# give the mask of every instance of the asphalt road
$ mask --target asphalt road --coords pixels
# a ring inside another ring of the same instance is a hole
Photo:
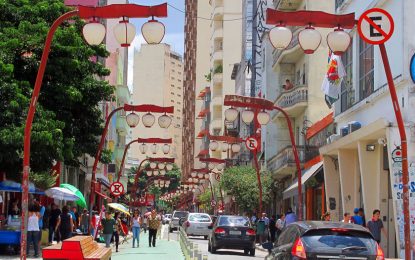
[[[218,250],[216,254],[212,254],[208,252],[208,240],[204,240],[203,237],[195,237],[191,236],[190,239],[193,242],[198,245],[198,247],[202,252],[203,254],[208,256],[208,260],[243,260],[241,259],[251,260],[264,259],[267,254],[266,252],[261,251],[257,249],[256,252],[255,257],[248,256],[244,255],[244,252],[240,250]],[[170,233],[170,239],[176,240],[177,242],[177,231],[172,232],[174,233]]]

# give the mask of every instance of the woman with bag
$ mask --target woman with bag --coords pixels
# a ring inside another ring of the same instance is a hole
[[[30,244],[33,243],[34,251],[34,256],[36,259],[39,255],[39,242],[40,234],[39,236],[40,231],[39,224],[40,215],[35,206],[31,205],[29,209],[28,219],[27,240],[27,255],[29,255],[29,252]]]
[[[71,214],[70,215],[68,206],[64,206],[62,209],[62,214],[59,216],[57,224],[55,229],[55,233],[59,230],[60,235],[58,241],[58,243],[68,238],[72,237],[73,227],[74,229],[74,223]]]
[[[133,241],[132,246],[134,249],[135,245],[135,240],[137,240],[137,247],[139,247],[140,229],[141,224],[142,226],[142,219],[138,210],[135,210],[133,216],[132,221],[132,225],[131,227],[133,235]]]

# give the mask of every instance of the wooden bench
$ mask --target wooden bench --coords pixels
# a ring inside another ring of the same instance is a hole
[[[64,240],[62,243],[46,247],[42,251],[43,259],[70,260],[78,260],[82,259],[89,260],[110,260],[112,252],[110,248],[106,248],[99,245],[95,242],[91,236],[77,236]]]

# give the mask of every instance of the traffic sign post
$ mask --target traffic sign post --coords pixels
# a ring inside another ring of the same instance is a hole
[[[362,14],[358,22],[358,31],[362,39],[366,42],[373,45],[379,45],[381,55],[384,66],[389,89],[392,102],[392,106],[394,110],[401,140],[402,160],[403,207],[404,221],[404,241],[405,255],[404,259],[411,259],[410,221],[409,206],[409,189],[408,185],[409,181],[407,151],[407,141],[404,123],[397,96],[389,61],[384,43],[390,39],[394,31],[394,22],[392,16],[385,10],[378,8],[374,8],[368,10]]]
[[[394,22],[392,17],[389,13],[382,9],[378,8],[374,8],[368,10],[361,15],[358,22],[358,30],[359,34],[364,41],[370,44],[377,45],[384,43],[390,39],[394,31]]]
[[[122,183],[120,182],[113,182],[110,187],[110,192],[114,197],[118,197],[122,195],[124,192],[124,187]]]
[[[256,151],[258,148],[259,143],[257,139],[254,137],[250,137],[245,140],[245,144],[248,150],[249,149],[251,151]]]
[[[212,200],[211,202],[211,206],[213,207],[217,206],[215,205],[217,204],[215,200]]]

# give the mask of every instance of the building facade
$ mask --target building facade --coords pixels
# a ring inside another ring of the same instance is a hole
[[[401,169],[401,142],[389,92],[384,68],[378,47],[365,43],[359,36],[357,29],[349,31],[353,39],[348,51],[342,57],[347,74],[343,83],[339,100],[335,103],[334,121],[337,126],[337,134],[330,137],[330,143],[319,150],[323,157],[327,208],[336,219],[344,212],[352,212],[354,207],[363,208],[366,216],[366,220],[369,220],[374,209],[380,209],[388,237],[383,236],[381,245],[385,252],[387,257],[397,257],[404,258],[403,249],[404,234]],[[415,92],[414,83],[411,79],[409,67],[411,57],[414,53],[415,47],[414,30],[412,23],[415,5],[412,1],[372,1],[363,3],[359,1],[351,0],[347,1],[336,1],[336,10],[338,14],[354,13],[357,18],[366,10],[375,7],[382,8],[391,14],[395,23],[395,29],[392,38],[385,44],[388,54],[400,106],[403,116],[407,138],[410,187],[411,238],[415,238],[415,226],[413,222],[415,211],[414,191],[412,187],[415,182],[415,116],[414,112],[415,102]]]
[[[133,139],[140,138],[173,138],[169,156],[175,157],[175,161],[179,166],[182,161],[182,147],[183,101],[183,64],[182,57],[178,54],[172,51],[168,44],[160,44],[156,45],[142,44],[140,50],[134,54],[134,60],[133,95],[132,100],[134,104],[152,104],[160,106],[174,106],[173,120],[171,126],[166,129],[160,128],[156,122],[150,129],[141,124],[132,129],[132,135]],[[166,157],[159,148],[157,153],[152,155],[150,150],[146,154],[142,154],[139,150],[139,144],[132,144],[130,148],[132,158],[139,163],[148,156],[157,157]]]

